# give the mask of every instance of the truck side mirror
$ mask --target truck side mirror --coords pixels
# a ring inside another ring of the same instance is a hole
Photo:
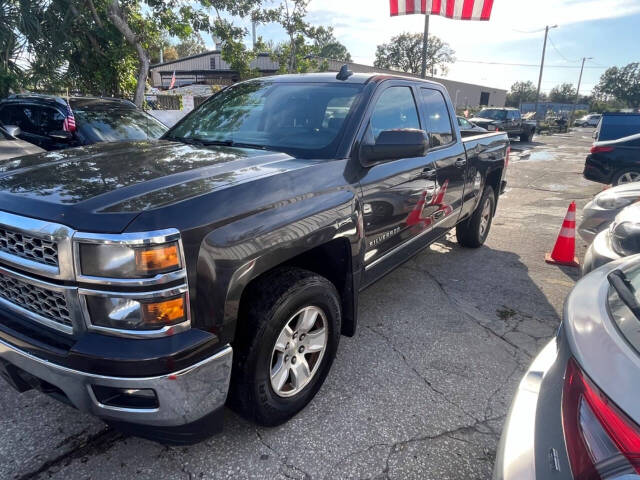
[[[429,147],[429,136],[425,131],[418,129],[397,129],[381,131],[374,144],[370,143],[370,135],[365,135],[365,140],[361,145],[359,151],[359,159],[361,164],[365,167],[369,167],[379,163],[402,158],[410,158],[423,156]]]
[[[5,125],[4,128],[7,133],[11,136],[13,137],[17,137],[21,134],[21,130],[19,126],[15,125]]]

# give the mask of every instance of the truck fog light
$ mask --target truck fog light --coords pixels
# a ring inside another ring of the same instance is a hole
[[[92,389],[95,397],[98,402],[104,405],[123,408],[155,409],[159,407],[159,404],[156,392],[152,389],[120,388],[98,385],[92,385]]]
[[[126,296],[120,297],[116,296],[86,295],[85,298],[90,321],[92,326],[123,330],[140,330],[144,331],[155,330],[185,322],[188,318],[186,294],[171,298],[165,298],[145,299]]]

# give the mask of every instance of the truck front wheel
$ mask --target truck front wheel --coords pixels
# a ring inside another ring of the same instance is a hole
[[[293,416],[307,405],[319,390],[325,379],[335,357],[339,341],[341,316],[339,295],[334,286],[329,280],[312,272],[296,268],[277,269],[255,282],[243,300],[234,349],[234,358],[229,405],[247,418],[265,426],[279,425]]]
[[[460,223],[456,227],[456,236],[459,244],[464,247],[475,248],[482,246],[487,238],[491,225],[496,203],[494,189],[490,186],[486,186],[480,201],[474,212],[468,219]]]

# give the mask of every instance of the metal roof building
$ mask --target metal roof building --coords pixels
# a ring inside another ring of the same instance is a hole
[[[228,85],[238,80],[238,76],[223,59],[219,50],[211,51],[151,66],[150,71],[152,86],[162,88],[169,87],[174,71],[176,76],[176,86],[200,83]],[[501,107],[505,105],[507,90],[475,84],[434,77],[426,78],[443,84],[448,91],[455,106],[460,107],[475,107],[483,105]],[[270,58],[269,54],[260,54],[250,64],[251,68],[259,70],[262,75],[272,75],[277,73],[279,66],[277,62]],[[409,76],[418,76],[398,71],[378,68],[368,65],[353,63],[348,63],[348,68],[357,73],[384,73]],[[338,72],[345,62],[329,59],[317,59],[322,62],[327,62],[328,70]]]

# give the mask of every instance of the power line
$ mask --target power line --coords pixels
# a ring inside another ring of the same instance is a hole
[[[512,63],[506,62],[501,62],[483,61],[473,60],[459,59],[455,62],[466,63],[471,63],[487,65],[517,66],[526,67],[534,67],[539,68],[539,64]],[[545,68],[560,68],[579,69],[581,65],[546,65]],[[605,69],[610,67],[602,66],[586,66],[585,69]]]
[[[576,63],[579,61],[577,60],[570,60],[565,57],[558,49],[555,45],[550,35],[549,36],[549,40],[553,48],[559,56],[563,58],[566,62],[571,63]]]

